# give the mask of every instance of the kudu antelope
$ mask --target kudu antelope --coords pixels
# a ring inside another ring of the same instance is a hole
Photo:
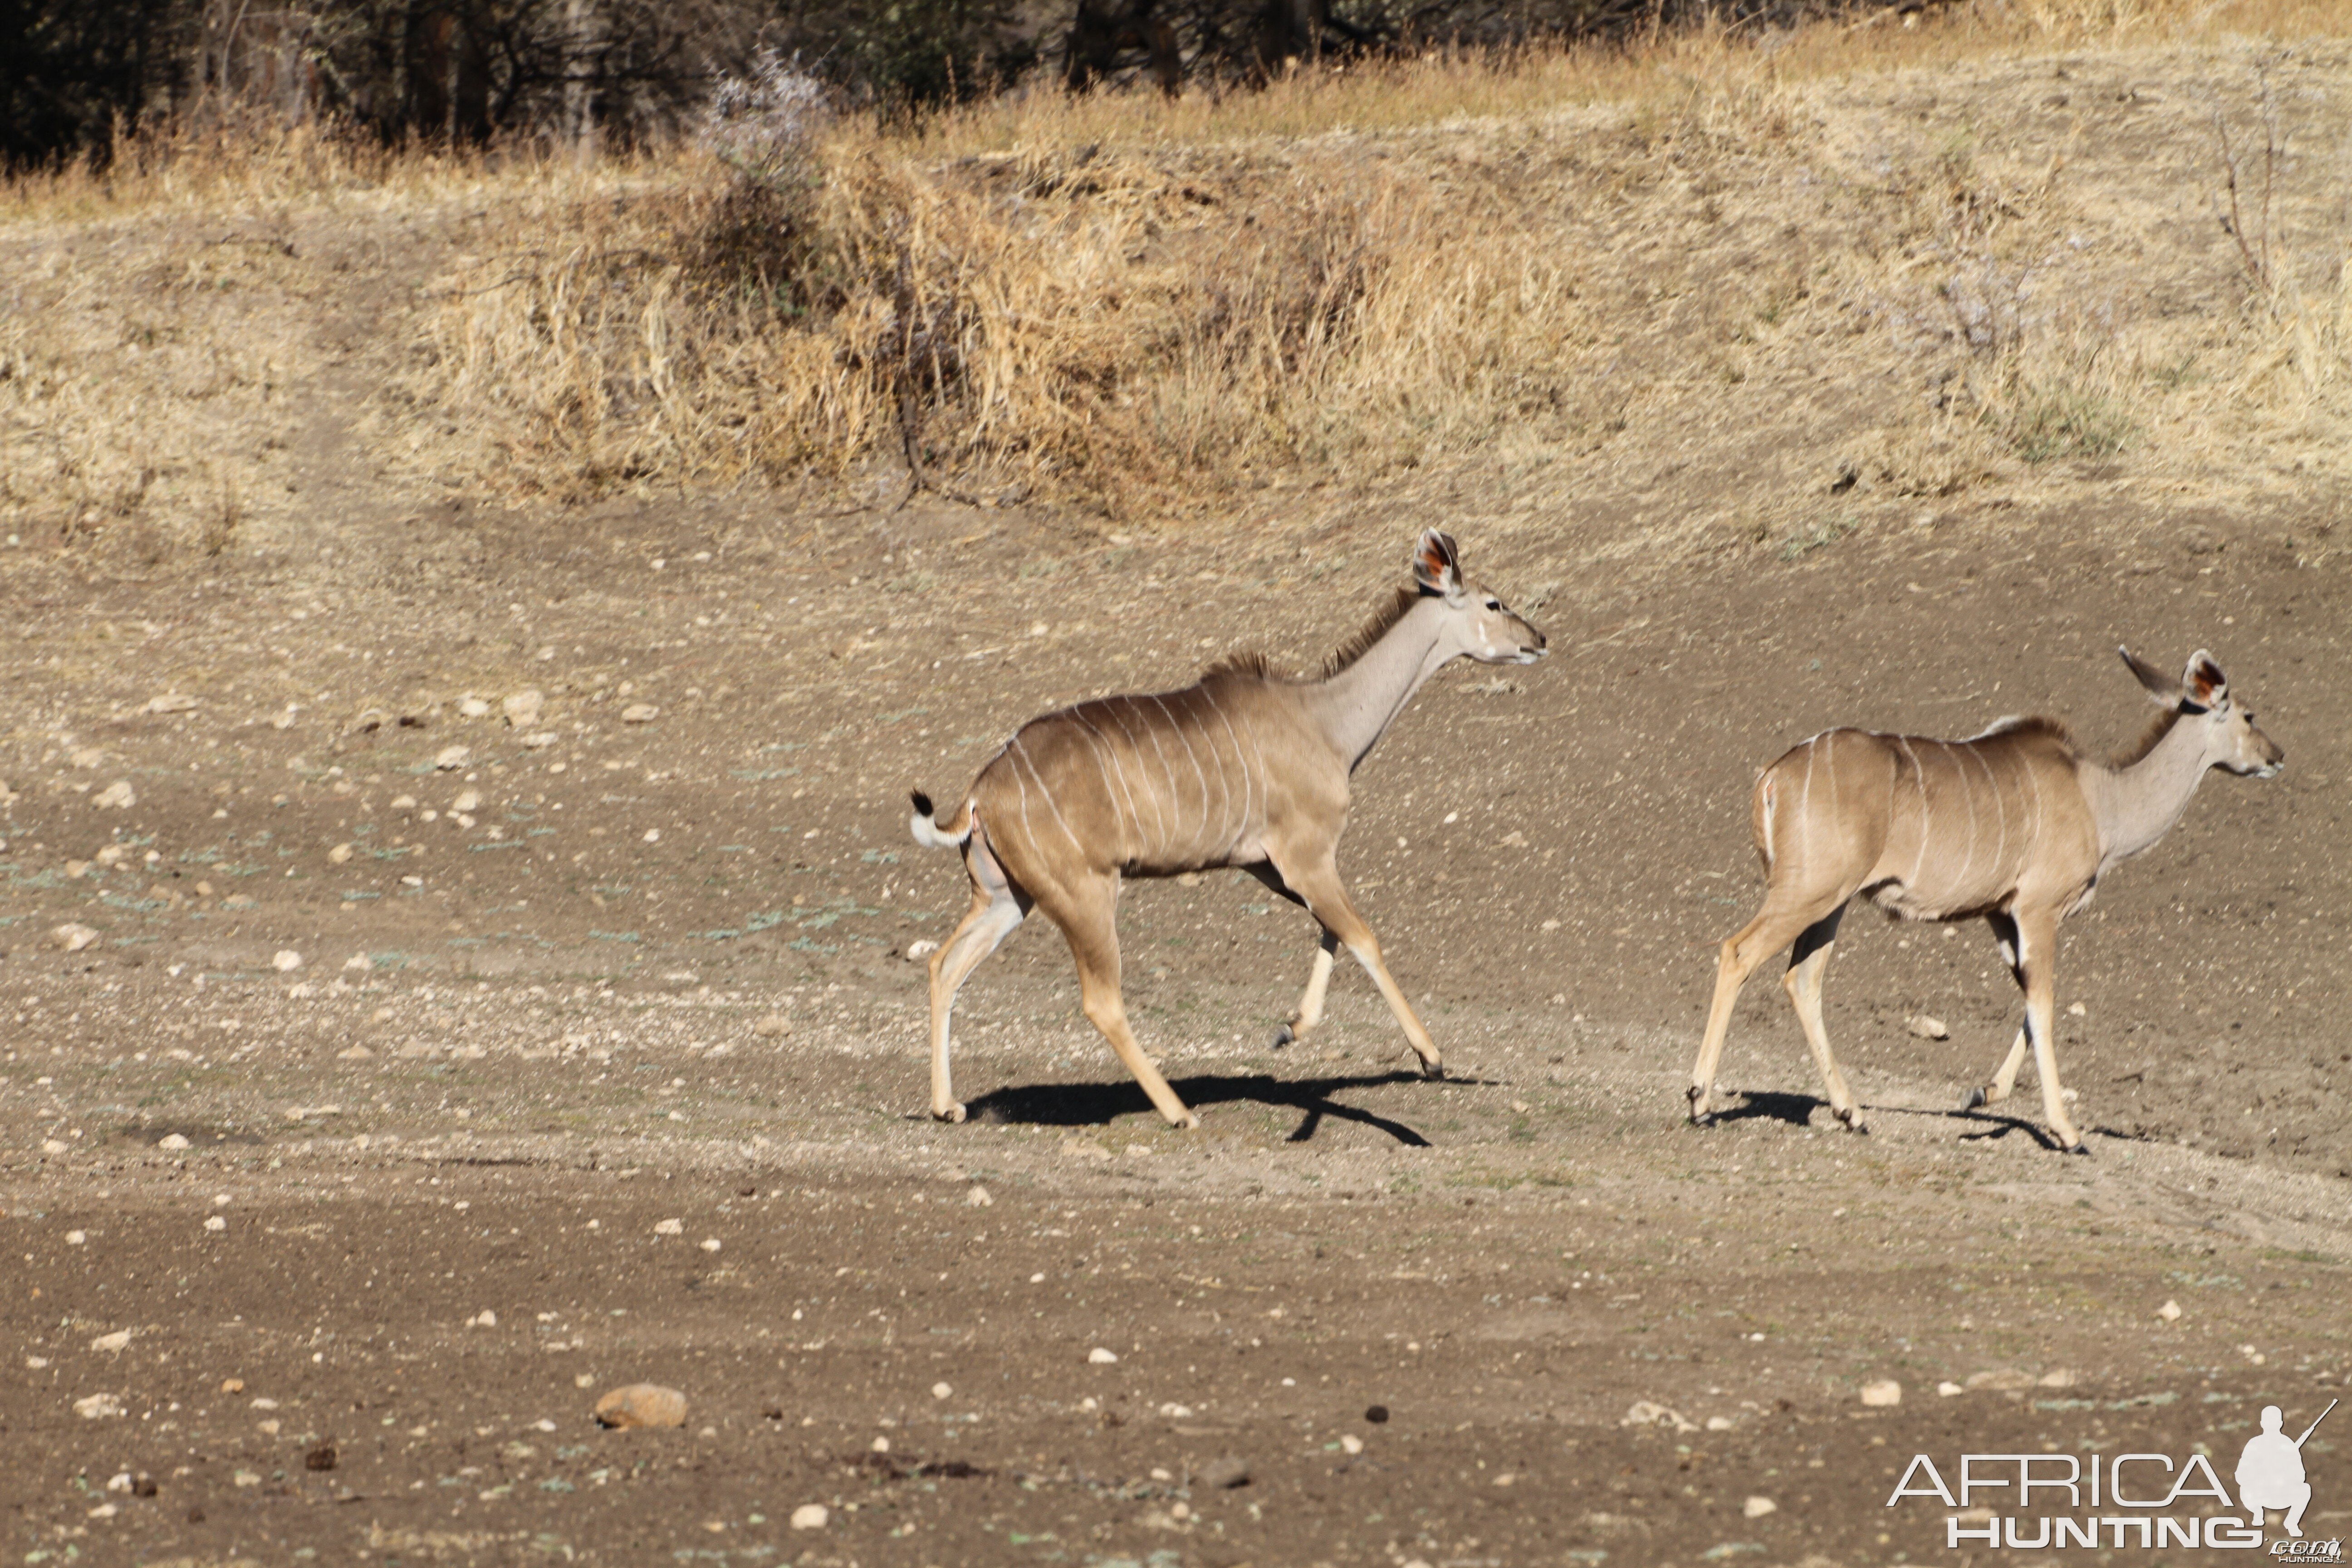
[[[2133,751],[2106,765],[2083,756],[2062,722],[2045,718],[2007,719],[1968,741],[1946,742],[1838,728],[1800,743],[1763,771],[1753,792],[1752,828],[1769,883],[1761,912],[1721,946],[1714,996],[1687,1099],[1693,1121],[1712,1121],[1711,1092],[1736,1000],[1746,979],[1770,955],[1795,943],[1784,983],[1837,1116],[1856,1132],[1866,1130],[1823,1032],[1822,976],[1847,903],[1859,891],[1898,918],[1941,921],[1984,918],[2025,999],[2025,1021],[1990,1086],[1972,1091],[1965,1110],[2008,1098],[2031,1042],[2050,1128],[2069,1152],[2088,1152],[2063,1101],[2053,1036],[2053,982],[2059,921],[2091,900],[2100,878],[2116,864],[2154,846],[2177,822],[2209,769],[2268,778],[2280,772],[2284,755],[2231,698],[2223,672],[2205,650],[2192,656],[2179,682],[2119,648],[2132,673],[2164,710]]]
[[[1530,663],[1544,655],[1546,638],[1488,591],[1465,584],[1454,540],[1433,530],[1422,534],[1413,563],[1414,583],[1331,658],[1318,681],[1282,679],[1257,655],[1223,660],[1181,691],[1098,699],[1030,720],[982,770],[951,818],[937,822],[929,798],[917,791],[910,827],[919,845],[960,847],[973,892],[969,912],[930,962],[931,1113],[943,1121],[962,1121],[950,1069],[950,1016],[960,985],[1036,906],[1064,931],[1079,972],[1083,1009],[1169,1123],[1199,1124],[1138,1044],[1125,1016],[1115,914],[1121,879],[1238,867],[1309,912],[1321,926],[1321,942],[1304,998],[1275,1044],[1302,1037],[1320,1020],[1335,947],[1343,943],[1373,979],[1429,1075],[1441,1071],[1441,1056],[1385,965],[1378,940],[1348,899],[1334,857],[1350,806],[1349,776],[1423,684],[1459,656],[1488,663]]]

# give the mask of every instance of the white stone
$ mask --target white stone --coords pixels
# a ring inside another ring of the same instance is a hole
[[[872,1440],[870,1447],[872,1452],[887,1454],[890,1450],[891,1447],[889,1439],[886,1436],[877,1436]]]
[[[481,805],[482,797],[478,790],[468,789],[460,793],[451,803],[451,810],[461,815],[473,812]]]
[[[365,952],[354,954],[345,962],[342,967],[345,972],[370,972],[373,968],[373,962]]]
[[[226,1221],[223,1216],[214,1215],[206,1218],[204,1222],[204,1229],[209,1232],[221,1232],[226,1229]]]
[[[932,1397],[936,1400],[945,1400],[951,1396],[953,1391],[950,1385],[944,1382],[934,1383],[930,1390]]]
[[[1865,1406],[1879,1407],[1892,1407],[1899,1405],[1903,1396],[1900,1383],[1887,1378],[1864,1384],[1860,1391],[1861,1401]]]
[[[630,704],[624,710],[621,718],[624,723],[639,724],[651,722],[658,717],[659,710],[656,706],[646,703]]]
[[[928,939],[921,939],[908,944],[904,951],[904,955],[908,962],[915,962],[925,958],[939,949],[940,942]]]
[[[1937,1392],[1940,1397],[1949,1397],[1960,1395],[1967,1391],[1962,1384],[1948,1380],[1937,1383]]]
[[[65,1239],[68,1245],[77,1247],[84,1245],[87,1240],[86,1232],[78,1229],[68,1232]]]
[[[968,1190],[965,1201],[968,1206],[980,1207],[992,1205],[993,1201],[992,1196],[985,1186],[975,1184]]]
[[[2177,1321],[2182,1315],[2182,1310],[2175,1300],[2168,1300],[2157,1311],[2156,1315],[2167,1322]]]
[[[1087,1359],[1090,1364],[1116,1364],[1120,1359],[1115,1352],[1104,1347],[1094,1347],[1088,1353]]]
[[[96,1419],[124,1415],[121,1399],[110,1393],[101,1393],[73,1401],[73,1410],[84,1419]]]
[[[80,952],[99,940],[100,934],[96,930],[76,922],[67,922],[52,929],[49,934],[53,942],[68,953]]]
[[[328,858],[331,864],[340,865],[347,864],[353,858],[354,847],[351,842],[344,842],[334,847],[329,851]]]
[[[180,694],[170,694],[152,698],[147,705],[147,711],[155,714],[167,714],[193,710],[197,705],[197,699],[191,695]]]
[[[545,698],[538,689],[524,689],[503,699],[502,709],[506,719],[510,727],[520,730],[526,730],[537,724],[542,714]]]
[[[1352,1434],[1344,1434],[1339,1440],[1342,1451],[1350,1456],[1360,1455],[1364,1449],[1363,1440]]]
[[[118,780],[94,797],[92,804],[100,808],[126,809],[136,805],[138,796],[128,780]]]
[[[274,968],[282,973],[289,973],[301,966],[303,960],[299,952],[292,950],[280,950],[273,955],[272,963]]]
[[[722,1249],[722,1243],[718,1237],[707,1238],[699,1244],[700,1249],[709,1253],[717,1253]]]
[[[824,1504],[809,1503],[796,1508],[790,1517],[791,1527],[796,1530],[814,1530],[825,1528],[830,1517],[828,1509]]]
[[[172,1152],[184,1151],[191,1147],[190,1141],[183,1134],[173,1132],[158,1141],[156,1146],[159,1150]]]
[[[541,731],[526,734],[523,738],[522,744],[529,750],[541,750],[555,744],[561,737],[554,731]],[[551,771],[562,771],[564,765],[558,762]]]
[[[1720,1432],[1732,1430],[1736,1424],[1730,1417],[1719,1415],[1709,1416],[1705,1423],[1705,1428],[1711,1432]]]
[[[1916,1037],[1927,1039],[1941,1040],[1949,1038],[1949,1030],[1943,1020],[1923,1014],[1912,1016],[1906,1020],[1906,1029]]]
[[[127,1347],[131,1338],[131,1331],[126,1329],[113,1331],[95,1338],[89,1346],[93,1352],[119,1352]]]
[[[1191,1407],[1176,1402],[1167,1402],[1159,1406],[1159,1414],[1163,1417],[1172,1419],[1188,1419],[1192,1417],[1195,1413]]]
[[[491,710],[488,701],[469,694],[459,700],[458,712],[467,719],[477,719],[487,716]]]
[[[466,767],[470,760],[470,749],[461,745],[453,745],[444,749],[436,754],[434,760],[435,768],[441,771],[456,771]]]
[[[1778,1505],[1773,1499],[1755,1494],[1745,1499],[1742,1507],[1743,1518],[1753,1521],[1778,1511]]]
[[[68,1151],[68,1145],[63,1142],[53,1138],[45,1140],[40,1146],[43,1152],[49,1154],[61,1154]]]
[[[682,1220],[677,1218],[666,1218],[656,1223],[654,1229],[656,1235],[667,1237],[682,1235],[683,1231]]]

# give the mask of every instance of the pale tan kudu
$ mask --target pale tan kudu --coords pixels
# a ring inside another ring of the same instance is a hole
[[[2025,998],[2025,1021],[1990,1085],[1973,1091],[1964,1110],[2008,1098],[2031,1042],[2050,1129],[2068,1152],[2088,1152],[2062,1098],[2053,1033],[2053,983],[2059,921],[2091,900],[2102,875],[2154,845],[2177,823],[2209,770],[2267,778],[2280,772],[2284,755],[2231,698],[2223,672],[2205,650],[2192,656],[2179,683],[2122,648],[2117,651],[2164,712],[2134,752],[2105,765],[2084,757],[2057,720],[2005,720],[1974,738],[1954,742],[1839,728],[1801,742],[1763,771],[1753,792],[1752,827],[1769,885],[1761,912],[1721,946],[1712,1005],[1687,1096],[1694,1122],[1712,1121],[1712,1089],[1739,988],[1766,958],[1794,943],[1785,984],[1836,1116],[1856,1132],[1866,1129],[1830,1048],[1822,1016],[1822,981],[1843,910],[1857,892],[1902,919],[1943,921],[1984,918]]]
[[[950,1062],[950,1019],[959,987],[1035,906],[1064,931],[1079,972],[1083,1009],[1169,1123],[1198,1125],[1134,1037],[1124,1010],[1115,908],[1122,881],[1223,867],[1242,868],[1311,913],[1323,934],[1301,1006],[1274,1043],[1301,1037],[1320,1020],[1335,948],[1344,943],[1381,990],[1429,1076],[1442,1071],[1442,1057],[1385,965],[1378,940],[1348,899],[1334,858],[1350,808],[1350,774],[1426,680],[1456,657],[1489,663],[1530,663],[1545,655],[1546,638],[1491,593],[1464,582],[1454,541],[1433,529],[1422,534],[1413,562],[1414,583],[1330,659],[1320,680],[1285,679],[1255,655],[1221,662],[1183,690],[1094,700],[1029,721],[978,774],[955,815],[940,823],[927,796],[916,792],[911,829],[919,844],[961,848],[973,893],[969,912],[930,962],[931,1113],[945,1121],[966,1119],[953,1093]]]

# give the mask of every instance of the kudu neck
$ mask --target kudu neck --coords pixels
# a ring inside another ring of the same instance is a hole
[[[2109,865],[2151,848],[2179,821],[2210,765],[2205,748],[2206,725],[2192,714],[2178,721],[2141,760],[2121,768],[2096,767],[2088,774],[2089,795],[2100,829],[2102,865]]]
[[[1424,596],[1354,662],[1315,688],[1309,709],[1336,751],[1347,758],[1350,769],[1360,763],[1411,700],[1421,686],[1438,669],[1462,651],[1452,635],[1448,613],[1442,599]]]

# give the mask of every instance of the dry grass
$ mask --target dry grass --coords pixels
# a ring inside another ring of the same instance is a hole
[[[601,163],[389,154],[309,131],[152,144],[104,178],[83,169],[0,192],[0,247],[19,261],[0,339],[0,509],[11,531],[62,538],[138,521],[213,548],[290,505],[266,437],[278,405],[356,352],[389,389],[359,427],[373,466],[413,494],[443,485],[572,500],[626,487],[926,479],[957,494],[1035,493],[1121,515],[1179,515],[1304,477],[1360,495],[1504,475],[1529,495],[1620,497],[1627,541],[1834,540],[1850,508],[2119,475],[2179,494],[2245,491],[2335,464],[2352,424],[2344,207],[2315,159],[2291,160],[2260,215],[2276,262],[2255,275],[2213,219],[2222,179],[2212,114],[2260,150],[2265,102],[2294,148],[2334,146],[2352,127],[2338,8],[2309,3],[2025,5],[1979,0],[1923,25],[1820,26],[1762,40],[1685,33],[1635,50],[1547,50],[1504,61],[1440,55],[1370,70],[1299,75],[1255,95],[1009,96],[900,132],[837,125],[821,146],[812,189],[778,205],[693,149]],[[320,316],[346,309],[367,247],[404,285],[366,344],[321,342]]]

